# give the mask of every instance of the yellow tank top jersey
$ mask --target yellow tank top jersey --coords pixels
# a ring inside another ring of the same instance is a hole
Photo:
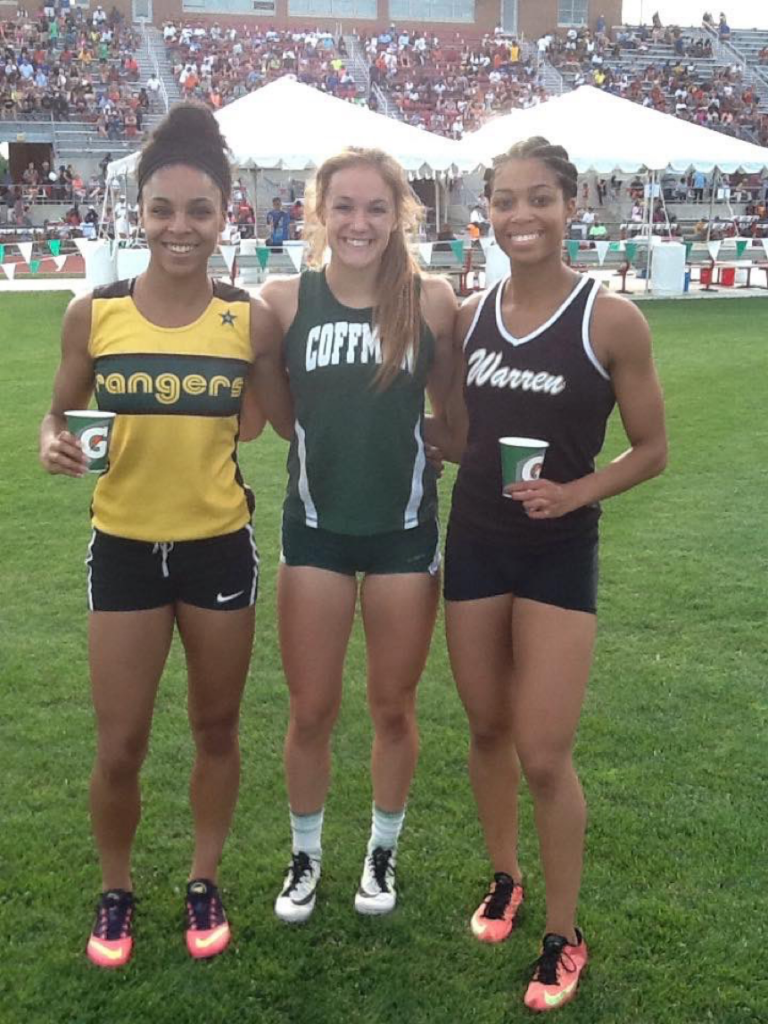
[[[212,300],[198,321],[179,329],[155,327],[139,313],[132,299],[133,281],[124,281],[94,291],[89,349],[94,365],[96,399],[99,409],[116,412],[108,469],[99,479],[94,492],[92,514],[94,527],[106,533],[140,541],[163,542],[201,539],[235,532],[250,520],[253,496],[243,483],[236,456],[241,398],[251,359],[249,295],[244,291],[215,280]]]

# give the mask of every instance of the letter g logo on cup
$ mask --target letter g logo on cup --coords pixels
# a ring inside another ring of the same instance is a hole
[[[81,444],[85,453],[89,459],[96,459],[101,458],[107,453],[107,432],[104,426],[96,426],[85,429],[80,435]]]
[[[522,461],[519,466],[519,477],[521,481],[531,481],[539,479],[544,461],[542,454],[538,454]]]

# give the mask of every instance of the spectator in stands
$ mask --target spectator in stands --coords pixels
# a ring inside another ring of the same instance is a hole
[[[146,84],[146,92],[149,98],[149,105],[151,110],[159,109],[160,103],[160,94],[162,86],[159,77],[153,72],[149,77]]]
[[[290,226],[291,238],[295,240],[301,239],[303,232],[304,218],[305,214],[303,201],[297,198],[292,205],[290,211]]]
[[[480,236],[483,237],[487,235],[490,225],[488,209],[488,203],[485,197],[481,195],[477,197],[476,201],[470,212],[470,224],[476,225]]]
[[[282,200],[278,197],[274,197],[272,203],[272,208],[267,214],[266,218],[268,230],[267,245],[271,247],[279,247],[290,238],[290,214],[282,206]]]
[[[730,39],[731,34],[731,30],[728,24],[725,13],[721,13],[719,17],[718,31],[718,35],[721,41],[726,41]]]

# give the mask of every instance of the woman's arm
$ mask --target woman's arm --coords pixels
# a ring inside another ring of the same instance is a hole
[[[451,342],[451,376],[444,394],[438,399],[437,406],[431,397],[434,416],[427,418],[427,437],[430,443],[438,447],[445,458],[456,463],[460,462],[466,443],[468,421],[463,392],[465,369],[463,350],[464,339],[477,309],[481,297],[478,293],[468,298],[461,306],[454,318]]]
[[[253,366],[244,395],[241,414],[240,439],[246,441],[258,436],[267,420],[281,437],[288,439],[292,438],[294,427],[293,406],[282,351],[284,332],[279,318],[274,310],[262,296],[251,299],[251,339],[254,357]]]
[[[523,505],[531,518],[550,518],[563,515],[578,508],[621,493],[661,473],[667,463],[667,442],[662,392],[653,361],[650,330],[644,317],[632,303],[616,295],[601,293],[595,304],[591,334],[595,354],[608,371],[630,447],[608,465],[580,479],[564,484],[542,479],[534,482],[511,485],[504,489]]]
[[[422,277],[421,300],[421,312],[435,339],[434,357],[427,378],[427,389],[432,411],[432,419],[445,419],[445,410],[454,374],[454,356],[453,343],[455,323],[457,314],[457,301],[452,286],[444,277]]]
[[[88,295],[71,300],[63,319],[61,339],[61,360],[54,382],[51,406],[41,423],[39,439],[39,458],[44,468],[50,473],[80,477],[88,471],[88,463],[77,438],[66,429],[65,411],[69,409],[87,409],[93,390],[93,365],[88,348],[91,324],[91,306],[92,296]]]

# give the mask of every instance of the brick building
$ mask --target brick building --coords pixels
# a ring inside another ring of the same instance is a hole
[[[558,27],[561,31],[573,25],[589,24],[593,29],[599,14],[604,16],[609,27],[621,23],[621,0],[113,0],[114,4],[129,19],[145,17],[159,25],[173,19],[211,19],[222,23],[252,21],[284,28],[292,25],[326,27],[334,31],[341,24],[346,32],[356,26],[363,32],[393,24],[414,29],[433,28],[437,32],[458,31],[466,36],[481,35],[501,25],[508,31],[520,33],[530,40]],[[108,10],[113,3],[104,3]]]

